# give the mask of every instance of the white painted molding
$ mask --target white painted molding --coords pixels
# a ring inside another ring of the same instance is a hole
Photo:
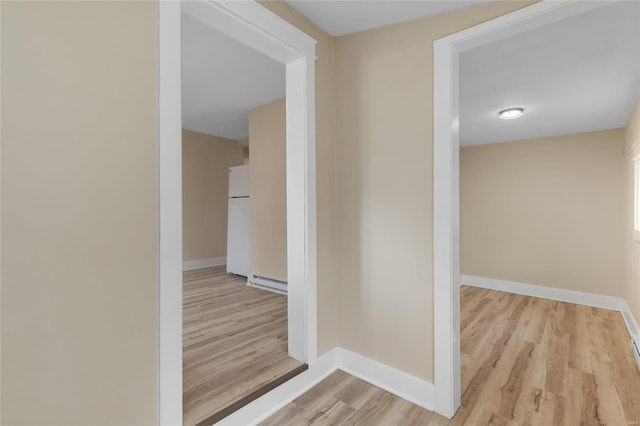
[[[459,238],[459,169],[458,104],[457,88],[458,74],[457,57],[452,43],[446,39],[434,41],[434,91],[433,202],[433,256],[434,304],[434,381],[435,385],[434,406],[436,412],[449,418],[453,417],[461,402],[459,348]]]
[[[415,377],[378,362],[342,348],[336,348],[338,368],[373,385],[385,390],[397,396],[433,412],[434,409],[434,387],[432,383]]]
[[[310,363],[317,359],[317,238],[316,217],[315,102],[315,63],[312,57],[304,56],[286,65],[286,166],[287,220],[288,340],[288,353],[292,358]]]
[[[220,421],[216,425],[230,426],[245,425],[251,426],[260,423],[300,396],[338,369],[342,370],[369,383],[428,410],[433,411],[434,388],[432,383],[420,379],[340,347],[336,347],[310,364],[308,370],[295,377]]]
[[[193,260],[183,262],[183,271],[187,271],[192,270],[204,268],[208,267],[221,266],[226,264],[226,257],[218,257],[216,258],[212,258]]]
[[[181,45],[180,41],[181,27],[180,2],[165,1],[159,2],[158,113],[159,213],[159,311],[158,377],[159,383],[159,425],[165,426],[182,424],[182,285],[182,205],[181,90]]]
[[[159,387],[160,425],[182,424],[182,314],[181,310],[182,270],[181,165],[180,27],[181,11],[191,14],[206,25],[286,65],[287,204],[288,322],[289,356],[312,365],[317,357],[316,218],[315,101],[315,40],[255,1],[228,1],[203,0],[190,2],[164,1],[159,4],[159,170],[160,226],[160,273]]]
[[[621,298],[561,289],[550,287],[494,279],[467,275],[462,275],[461,284],[518,294],[523,295],[589,306],[619,311],[623,313],[623,307],[627,303]]]
[[[182,11],[192,18],[223,33],[279,62],[286,64],[295,60],[302,56],[307,56],[315,59],[315,48],[317,41],[277,15],[273,13],[255,1],[226,1],[204,0],[196,1],[182,2]]]
[[[627,300],[622,300],[622,315],[628,330],[631,337],[631,348],[639,368],[640,368],[640,329],[637,322],[626,301]]]
[[[451,419],[460,405],[459,295],[459,193],[459,106],[459,96],[458,59],[461,52],[483,45],[605,5],[608,2],[598,2],[563,0],[546,0],[499,17],[435,41],[433,52],[434,67],[433,150],[433,181],[434,297],[434,356],[435,411]]]
[[[309,364],[309,369],[279,386],[266,394],[216,423],[216,425],[229,426],[245,425],[250,426],[255,425],[263,421],[278,411],[310,389],[332,373],[338,368],[337,359],[338,347],[323,355],[314,362]]]
[[[228,426],[246,425],[250,426],[259,424],[313,387],[336,370],[340,369],[371,384],[430,411],[434,411],[435,386],[431,383],[408,374],[340,347],[336,347],[309,365],[309,369],[220,421],[217,425]],[[516,293],[538,297],[550,298],[540,295],[552,295],[546,287],[468,276],[462,276],[463,283],[470,285],[477,283],[479,287],[494,289],[502,291],[521,290],[528,293]],[[627,324],[632,335],[632,326],[637,330],[637,324],[623,299],[602,296],[606,302],[590,305],[610,309],[621,310],[628,313],[632,325]],[[552,299],[574,303],[580,303],[585,300],[590,301],[592,296],[601,296],[578,292],[558,290],[564,294]]]
[[[461,284],[482,288],[507,292],[522,295],[542,298],[552,300],[619,311],[621,314],[632,340],[631,346],[640,368],[640,359],[634,349],[633,344],[633,338],[636,342],[640,342],[640,329],[636,320],[625,299],[616,297],[561,289],[543,286],[467,275],[461,276]]]
[[[631,347],[632,345],[632,350],[638,366],[640,369],[640,335],[638,336],[632,336]]]
[[[640,335],[640,329],[638,325],[637,321],[630,309],[626,301],[627,300],[622,300],[622,307],[621,311],[623,315],[624,320],[629,332],[632,336],[636,335]]]

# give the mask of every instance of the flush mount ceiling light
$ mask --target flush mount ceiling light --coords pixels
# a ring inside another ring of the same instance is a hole
[[[524,109],[522,108],[509,108],[503,110],[498,113],[499,118],[504,119],[513,119],[521,117],[524,113]]]

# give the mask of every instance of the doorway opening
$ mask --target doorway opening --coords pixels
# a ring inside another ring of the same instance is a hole
[[[435,306],[435,407],[437,412],[450,417],[455,414],[461,402],[460,349],[460,207],[460,63],[461,54],[482,46],[512,37],[605,6],[607,2],[541,2],[434,42],[434,296],[438,302]],[[510,105],[504,108],[517,107],[521,105]]]
[[[159,322],[160,358],[159,363],[160,425],[181,424],[183,419],[182,400],[182,271],[183,267],[182,248],[181,133],[180,47],[181,41],[180,27],[182,8],[202,23],[232,39],[260,52],[286,67],[286,146],[287,242],[287,317],[288,351],[290,358],[309,364],[317,359],[316,316],[315,105],[314,87],[315,41],[255,2],[218,2],[201,0],[190,2],[160,2],[159,7],[159,71],[160,257],[160,303]]]

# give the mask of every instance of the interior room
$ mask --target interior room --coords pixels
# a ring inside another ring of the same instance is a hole
[[[639,0],[255,1],[124,1],[0,1],[0,424],[20,426],[94,425],[121,426],[334,424],[338,425],[637,424],[640,420],[640,135]]]
[[[216,31],[183,9],[181,26],[182,76],[182,128],[183,260],[184,279],[183,296],[183,402],[184,424],[189,426],[214,423],[304,370],[306,365],[288,356],[287,321],[287,258],[285,116],[285,70],[280,64]]]
[[[461,285],[460,308],[462,407],[456,414],[457,423],[480,424],[518,419],[530,424],[574,424],[599,421],[609,424],[623,424],[640,415],[632,396],[640,379],[624,316],[607,298],[624,298],[625,251],[637,248],[633,225],[626,217],[631,213],[629,175],[633,170],[632,140],[626,135],[637,120],[640,91],[640,2],[616,2],[463,52],[460,57],[460,255]],[[487,375],[488,364],[502,372]],[[474,389],[480,379],[486,383]]]

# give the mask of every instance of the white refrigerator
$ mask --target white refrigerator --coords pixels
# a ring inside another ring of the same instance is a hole
[[[250,243],[249,216],[250,212],[249,183],[249,165],[233,167],[229,168],[228,222],[227,245],[227,272],[238,275],[248,277],[249,273],[250,259]]]

